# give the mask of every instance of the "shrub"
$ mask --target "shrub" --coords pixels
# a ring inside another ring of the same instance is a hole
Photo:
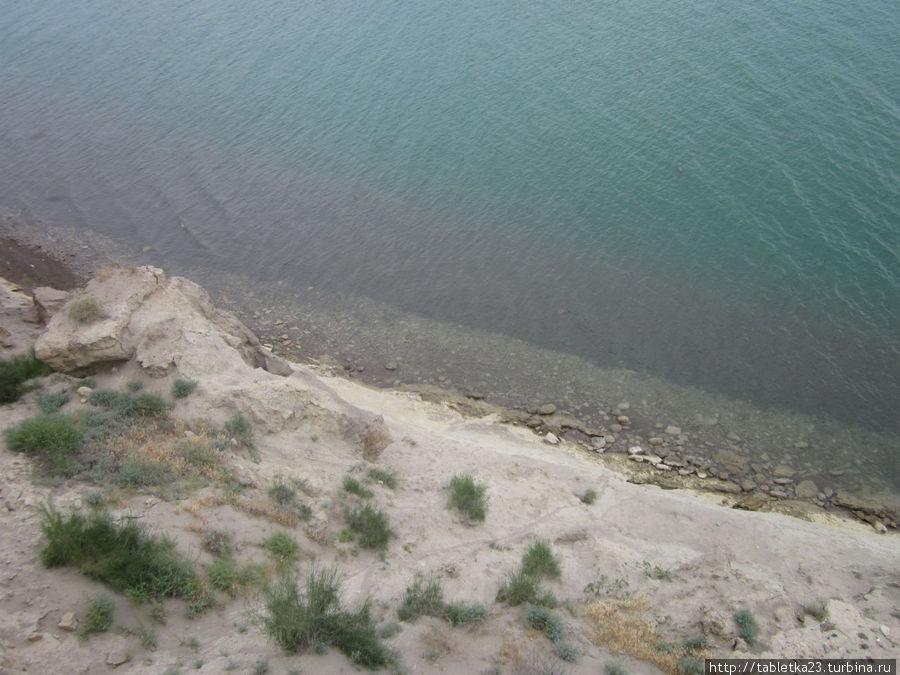
[[[4,432],[8,448],[36,457],[50,474],[67,476],[75,472],[76,465],[75,459],[83,444],[83,432],[73,418],[59,414],[44,414],[26,420]]]
[[[673,580],[674,576],[671,570],[663,568],[657,565],[652,565],[647,561],[642,561],[641,566],[645,575],[649,578],[664,581],[669,581]]]
[[[191,379],[178,379],[172,384],[171,394],[173,398],[178,399],[185,398],[192,393],[199,383]]]
[[[412,585],[407,587],[397,613],[400,620],[410,622],[422,615],[441,617],[445,615],[445,606],[443,596],[443,590],[438,580],[432,579],[426,583],[420,578],[416,578]]]
[[[89,323],[98,319],[103,315],[103,310],[98,300],[93,295],[83,295],[69,302],[68,315],[73,321],[80,323]]]
[[[276,476],[272,485],[268,490],[268,496],[281,507],[289,507],[296,501],[296,489],[284,482],[282,476]]]
[[[43,413],[48,414],[56,413],[63,406],[69,401],[69,396],[64,392],[56,392],[58,393],[41,394],[37,400],[38,406]]]
[[[32,349],[27,355],[19,356],[0,362],[0,403],[11,403],[16,401],[25,393],[31,389],[23,383],[31,379],[47,375],[53,372],[52,368],[35,357]]]
[[[753,646],[756,642],[758,634],[758,627],[754,616],[751,611],[747,609],[736,611],[733,618],[740,628],[739,636],[746,641],[748,645]]]
[[[471,521],[484,521],[486,514],[486,486],[477,484],[471,476],[466,474],[457,474],[450,480],[449,487],[451,492],[450,501],[450,506],[456,508]]]
[[[607,661],[604,665],[604,672],[608,675],[627,675],[627,670],[620,663],[613,661]]]
[[[134,394],[118,392],[110,389],[93,390],[87,399],[90,404],[108,409],[124,417],[160,417],[168,410],[165,402],[159,395],[148,392],[141,392]]]
[[[228,532],[224,530],[214,529],[208,529],[204,535],[203,548],[210,553],[216,556],[226,556],[230,554],[233,549],[232,535]]]
[[[137,455],[128,455],[119,467],[115,480],[120,486],[137,488],[163,484],[170,481],[173,477],[168,467],[165,463],[144,458]]]
[[[367,474],[372,481],[379,483],[391,489],[395,489],[397,484],[397,476],[396,472],[390,471],[376,467],[369,470]]]
[[[811,616],[820,623],[825,621],[828,615],[826,603],[821,601],[817,601],[802,605],[803,613]]]
[[[707,647],[707,641],[705,637],[701,635],[699,636],[695,636],[688,638],[683,641],[683,646],[686,651],[693,651]]]
[[[387,516],[382,511],[374,509],[371,505],[367,504],[362,507],[351,510],[345,509],[344,516],[351,530],[359,535],[359,543],[361,547],[382,550],[386,548],[392,534],[388,524]]]
[[[444,618],[454,627],[461,625],[482,621],[487,615],[487,609],[482,605],[478,603],[471,604],[453,603],[448,603],[444,609]]]
[[[335,646],[355,663],[364,667],[375,668],[389,664],[393,658],[391,652],[381,642],[371,616],[368,601],[355,611],[348,611],[341,606],[341,586],[336,568],[312,569],[308,576],[302,593],[291,575],[284,576],[275,585],[264,588],[263,594],[264,613],[259,619],[268,637],[286,652],[293,653],[320,646]]]
[[[584,494],[580,496],[580,500],[585,504],[590,505],[594,503],[597,497],[597,492],[593,489],[588,489]]]
[[[558,559],[552,552],[549,545],[544,541],[539,540],[533,543],[525,553],[522,560],[522,571],[528,575],[556,578],[560,577],[560,568]]]
[[[94,597],[89,604],[85,614],[84,623],[79,632],[83,635],[94,633],[106,632],[112,625],[115,608],[115,604],[112,598],[108,594],[100,592]]]
[[[705,664],[704,659],[690,656],[680,658],[677,664],[677,670],[680,675],[703,675],[705,672]]]
[[[527,603],[549,607],[556,607],[556,599],[550,592],[542,593],[539,579],[532,575],[527,574],[521,570],[509,573],[506,581],[499,589],[496,597],[497,601],[506,603],[511,606]]]
[[[257,570],[251,566],[241,569],[236,561],[231,556],[224,556],[216,559],[207,569],[210,585],[217,590],[227,593],[232,597],[236,597],[240,589],[257,579]]]
[[[78,511],[72,511],[66,519],[50,505],[42,508],[43,523],[41,527],[46,543],[39,556],[47,568],[67,566],[74,567],[90,578],[104,582],[115,590],[128,593],[140,601],[165,597],[181,597],[194,602],[201,596],[201,589],[192,566],[178,557],[172,539],[147,534],[142,526],[132,519],[121,525],[114,523],[109,514],[99,510],[92,510],[86,517]]]
[[[144,382],[140,380],[131,380],[126,384],[126,388],[130,393],[135,393],[143,389],[144,385]]]
[[[237,413],[226,421],[224,425],[224,431],[229,437],[233,438],[239,443],[247,448],[254,449],[254,430],[251,424],[241,413]]]
[[[525,615],[525,621],[528,626],[542,632],[553,642],[556,653],[563,661],[574,662],[578,656],[578,650],[573,646],[563,641],[563,628],[561,619],[553,612],[542,606],[529,604],[526,608]]]
[[[286,532],[280,531],[263,540],[263,545],[266,550],[275,557],[278,562],[282,565],[288,565],[298,557],[300,549],[298,543]]]
[[[344,490],[349,493],[354,494],[365,499],[370,498],[374,495],[372,491],[364,487],[354,478],[348,475],[344,476],[342,485]]]

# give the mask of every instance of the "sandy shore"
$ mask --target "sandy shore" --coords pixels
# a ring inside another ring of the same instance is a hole
[[[612,662],[633,673],[677,672],[679,659],[689,656],[857,657],[896,658],[900,623],[900,538],[820,509],[804,510],[804,518],[734,509],[735,495],[635,484],[634,474],[611,471],[603,455],[504,421],[504,413],[466,397],[429,399],[416,392],[374,389],[316,366],[294,363],[291,377],[280,377],[203,346],[213,329],[190,328],[193,342],[180,342],[174,368],[159,372],[133,360],[95,372],[95,387],[121,389],[139,379],[146,390],[166,396],[176,376],[197,379],[198,389],[171,410],[179,433],[199,433],[204,424],[219,426],[237,409],[256,424],[257,461],[238,448],[223,452],[222,462],[240,478],[242,502],[223,500],[223,487],[214,482],[171,489],[103,487],[104,499],[115,515],[137,517],[153,531],[167,533],[202,570],[215,560],[202,544],[210,530],[228,530],[241,563],[267,564],[262,539],[283,529],[297,540],[302,554],[294,569],[302,575],[315,564],[337,564],[349,604],[369,597],[381,626],[394,620],[405,590],[417,576],[441,580],[446,599],[485,605],[485,621],[455,630],[439,618],[421,617],[387,640],[402,653],[408,672],[487,673],[596,673]],[[81,505],[97,487],[83,476],[50,484],[37,478],[29,458],[4,450],[0,455],[0,590],[4,610],[0,619],[1,672],[101,672],[115,667],[126,672],[279,672],[352,672],[355,667],[337,651],[286,655],[267,640],[254,621],[260,606],[254,591],[233,599],[218,593],[214,607],[189,620],[182,600],[165,601],[164,623],[150,608],[117,596],[114,630],[82,641],[60,625],[68,612],[81,617],[88,599],[102,588],[73,570],[47,570],[39,563],[41,504],[50,501],[63,510]],[[497,591],[533,542],[548,541],[561,564],[561,578],[544,582],[560,602],[555,611],[579,657],[573,664],[560,660],[546,636],[524,624],[524,608],[497,601]],[[345,475],[364,481],[374,466],[397,474],[396,488],[369,482],[372,503],[388,515],[394,536],[382,555],[343,539],[343,505],[355,502],[341,487]],[[2,315],[6,355],[24,351],[46,329],[35,321],[28,296],[5,284]],[[266,504],[269,486],[281,478],[303,484],[311,519],[286,524],[264,508],[246,508],[247,503]],[[488,509],[484,522],[471,523],[447,507],[449,478],[466,472],[487,487]],[[392,439],[377,458],[366,459],[339,429],[347,413],[382,417]],[[45,380],[41,391],[70,393],[64,414],[82,410],[75,378],[56,373]],[[36,413],[36,393],[0,409],[0,427],[7,428]],[[753,613],[759,628],[758,640],[748,645],[733,617],[741,609]],[[701,638],[706,647],[687,655],[682,644]],[[589,489],[597,494],[592,504],[581,499]],[[155,645],[140,639],[151,628]]]

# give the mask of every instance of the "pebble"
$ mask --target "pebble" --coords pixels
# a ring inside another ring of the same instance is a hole
[[[630,425],[630,420],[628,416],[624,415],[620,415],[616,417],[617,421],[620,425],[625,426]]]
[[[392,361],[385,364],[384,368],[389,371],[393,371],[397,369],[399,365],[394,361]]]
[[[729,432],[727,435],[727,439],[733,442],[737,443],[741,441],[741,438],[737,434],[733,432]]]
[[[795,489],[798,498],[805,499],[810,499],[816,496],[819,492],[818,488],[812,480],[807,479],[798,483]]]
[[[551,415],[556,412],[557,408],[555,404],[549,403],[540,406],[537,412],[541,415]]]
[[[78,622],[73,612],[65,612],[57,625],[58,629],[74,632],[78,626]]]
[[[769,491],[770,495],[774,497],[785,499],[789,496],[785,491],[777,489],[773,489]]]
[[[879,628],[884,637],[890,637],[890,628],[885,625],[880,625]]]
[[[778,485],[788,485],[792,483],[793,482],[791,478],[775,478],[772,482]]]
[[[105,663],[115,667],[123,664],[128,662],[129,658],[124,652],[118,651],[108,652]]]
[[[756,488],[757,486],[755,482],[749,479],[745,479],[741,484],[742,490],[746,492],[750,492]]]
[[[628,410],[630,407],[630,403],[626,402],[622,402],[617,405],[618,410]]]
[[[483,393],[475,391],[470,391],[465,394],[468,398],[475,400],[481,400],[485,398],[485,396]]]
[[[776,477],[781,478],[788,478],[794,475],[795,471],[789,466],[785,464],[780,464],[774,467],[773,472]]]
[[[652,437],[648,439],[648,443],[652,446],[659,446],[663,444],[663,439],[659,437]]]
[[[708,475],[706,472],[702,471],[697,471],[696,476],[697,474],[698,478],[704,479],[708,477]]]
[[[673,468],[664,463],[659,463],[655,465],[657,469],[661,470],[668,471],[672,469]]]
[[[535,428],[539,427],[543,424],[543,420],[537,416],[532,416],[526,421],[525,425],[531,428]]]
[[[619,423],[615,423],[610,425],[610,431],[614,432],[618,432],[622,431],[622,427]]]
[[[641,454],[645,451],[639,446],[632,446],[628,448],[628,454],[631,455],[636,455]]]
[[[672,425],[665,426],[665,434],[676,436],[681,435],[682,431],[680,427]]]
[[[544,441],[552,445],[556,445],[561,441],[556,435],[549,431],[544,438]]]
[[[651,464],[655,466],[662,462],[661,458],[655,455],[650,454],[645,456],[645,460]]]
[[[593,448],[597,450],[601,450],[604,449],[607,443],[605,437],[597,436],[593,436],[590,440]]]
[[[681,476],[686,476],[691,475],[694,471],[693,469],[689,468],[681,468],[683,469],[679,469],[678,474]]]

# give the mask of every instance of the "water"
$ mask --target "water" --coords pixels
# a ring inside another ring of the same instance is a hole
[[[513,10],[476,3],[268,3],[262,8],[225,0],[21,4],[0,0],[0,207],[19,217],[95,232],[127,243],[171,267],[227,270],[302,295],[310,291],[380,303],[477,334],[489,332],[581,359],[585,367],[637,373],[766,410],[787,411],[888,434],[894,468],[900,427],[900,91],[900,14],[891,0],[862,3],[665,3],[531,3]],[[496,349],[499,370],[512,341]]]

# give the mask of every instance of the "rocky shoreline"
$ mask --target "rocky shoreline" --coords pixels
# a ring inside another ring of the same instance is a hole
[[[578,445],[635,482],[656,484],[664,488],[687,488],[720,494],[729,505],[740,509],[784,512],[806,518],[817,511],[845,513],[870,524],[878,531],[900,528],[900,496],[848,489],[840,484],[846,468],[829,468],[814,477],[777,457],[748,455],[745,442],[734,432],[711,434],[685,430],[678,422],[656,421],[634,409],[627,400],[612,404],[591,400],[567,411],[567,402],[553,402],[497,390],[485,381],[487,391],[473,388],[479,383],[439,365],[432,373],[419,366],[410,368],[402,352],[362,348],[353,342],[342,344],[322,338],[323,330],[312,332],[304,329],[304,321],[273,296],[268,305],[259,305],[258,298],[244,299],[227,287],[216,300],[246,323],[265,347],[278,356],[291,361],[311,363],[374,386],[417,392],[427,399],[448,401],[454,408],[471,415],[495,414],[504,421],[531,429],[552,446],[564,440]],[[43,284],[72,287],[111,261],[97,246],[76,245],[73,239],[58,235],[49,240],[40,233],[21,229],[5,240],[7,255],[3,265],[8,277],[28,288]],[[787,444],[801,452],[809,451],[808,442],[787,440]]]

